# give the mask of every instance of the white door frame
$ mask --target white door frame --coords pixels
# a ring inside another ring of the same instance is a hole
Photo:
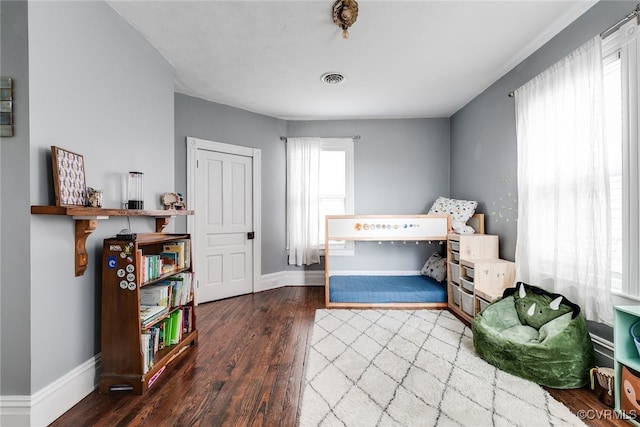
[[[260,284],[261,276],[261,156],[261,150],[253,148],[212,141],[187,136],[186,140],[187,148],[187,190],[186,205],[192,207],[196,206],[197,186],[196,174],[197,164],[197,150],[213,151],[228,154],[252,157],[253,187],[253,230],[255,234],[253,246],[253,265],[252,292],[255,293]],[[195,217],[198,213],[187,216],[187,232],[193,235],[197,232]],[[191,238],[194,253],[198,255],[197,238]],[[194,273],[196,282],[195,291],[197,293],[198,267],[195,264]]]

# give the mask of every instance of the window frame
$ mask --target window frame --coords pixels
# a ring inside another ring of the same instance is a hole
[[[345,215],[354,215],[354,142],[352,138],[321,138],[321,151],[343,151],[345,154]],[[353,256],[355,251],[353,240],[339,243],[330,243],[331,256]],[[326,234],[322,233],[321,240],[323,244],[320,249],[320,255],[325,257],[324,242]],[[320,218],[324,230],[326,226],[326,218]]]
[[[640,299],[640,176],[637,169],[640,165],[639,145],[640,105],[640,39],[640,27],[635,20],[631,20],[616,31],[602,40],[602,50],[603,68],[613,55],[618,55],[620,60],[622,87],[621,97],[622,101],[622,139],[621,143],[622,157],[622,272],[621,289],[611,289],[615,304],[636,304]]]

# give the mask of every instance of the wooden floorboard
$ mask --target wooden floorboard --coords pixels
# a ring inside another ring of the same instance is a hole
[[[307,355],[312,332],[315,310],[324,307],[324,287],[287,287],[199,305],[196,309],[199,343],[195,351],[188,355],[171,371],[164,374],[144,396],[137,396],[126,393],[102,395],[95,390],[53,423],[53,427],[83,426],[297,426],[299,418]],[[587,425],[600,427],[630,425],[622,420],[616,420],[610,408],[599,402],[595,394],[586,388],[575,390],[549,390],[552,395],[574,412],[586,411],[588,418],[584,420]]]

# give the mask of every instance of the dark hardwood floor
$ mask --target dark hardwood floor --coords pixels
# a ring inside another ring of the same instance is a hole
[[[320,287],[287,287],[204,304],[197,307],[197,325],[200,332],[197,350],[178,363],[174,370],[165,373],[144,396],[136,396],[128,393],[103,395],[93,392],[55,421],[53,426],[297,426],[305,371],[306,355],[312,332],[315,310],[324,307],[324,289]],[[586,425],[597,426],[629,425],[623,421],[616,420],[588,389],[566,391],[550,390],[551,394],[574,412],[581,410],[591,410],[592,419],[584,419]]]

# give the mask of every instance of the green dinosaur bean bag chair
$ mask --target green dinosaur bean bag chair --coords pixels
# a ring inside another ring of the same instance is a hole
[[[579,307],[559,294],[552,294],[542,289],[519,282],[513,288],[505,289],[502,298],[492,303],[474,318],[472,325],[474,347],[479,356],[489,363],[502,370],[545,386],[561,389],[579,388],[589,383],[589,371],[595,364],[594,349]]]

